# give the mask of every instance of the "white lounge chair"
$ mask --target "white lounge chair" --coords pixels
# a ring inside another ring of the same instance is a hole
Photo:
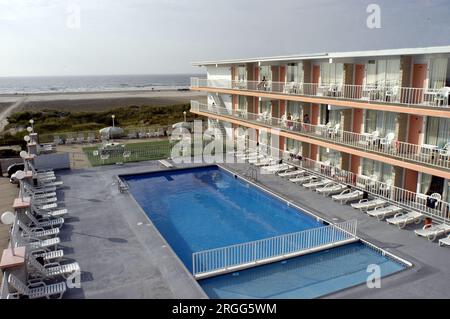
[[[319,180],[306,183],[302,184],[303,187],[313,190],[320,187],[324,186],[332,182],[331,180],[327,179],[324,178]]]
[[[49,204],[57,202],[57,197],[40,197],[38,198],[32,197],[32,200],[34,204],[38,205],[42,205]]]
[[[356,209],[358,209],[364,212],[365,211],[378,207],[383,207],[387,202],[386,200],[379,198],[375,198],[377,199],[370,200],[366,199],[362,199],[357,203],[352,203],[351,206]]]
[[[250,163],[257,167],[261,167],[266,166],[273,165],[277,164],[277,161],[271,158],[265,158],[258,161],[257,160],[253,161],[249,161],[249,163]]]
[[[396,214],[393,218],[388,218],[387,221],[389,223],[398,226],[399,228],[403,228],[407,225],[412,223],[416,223],[417,224],[421,222],[424,216],[424,215],[418,212],[414,211],[411,211],[407,213],[400,213]]]
[[[37,219],[31,212],[27,211],[25,213],[26,217],[32,222],[27,225],[31,227],[32,223],[35,227],[44,228],[60,228],[64,223],[64,218],[60,217],[56,218],[43,218]]]
[[[53,210],[57,208],[58,207],[58,203],[57,202],[46,204],[41,204],[32,202],[31,205],[33,207],[39,210]]]
[[[374,208],[376,209],[369,211],[366,213],[370,216],[375,217],[380,221],[388,217],[390,217],[402,212],[403,210],[402,208],[395,205],[390,205],[386,207],[378,206]]]
[[[61,276],[64,278],[66,278],[72,274],[80,271],[80,267],[78,263],[74,262],[63,264],[57,262],[45,263],[44,265],[40,264],[34,255],[30,254],[27,259],[27,262],[31,267],[28,268],[30,274],[33,275],[37,272],[38,274],[46,277],[47,278],[52,278],[57,276]]]
[[[63,181],[59,181],[47,182],[42,182],[38,180],[38,185],[45,188],[54,187],[62,186],[63,185]]]
[[[276,173],[281,171],[285,171],[293,167],[293,166],[283,163],[279,164],[278,164],[266,166],[261,167],[261,170],[268,173]]]
[[[39,227],[30,227],[18,219],[17,224],[22,231],[22,237],[29,238],[39,238],[52,237],[58,235],[60,230],[58,228],[54,228],[46,229]]]
[[[439,246],[450,246],[450,236],[445,237],[447,238],[443,238],[439,240]]]
[[[62,259],[64,256],[64,251],[61,249],[53,251],[47,251],[43,249],[40,249],[29,252],[36,258],[41,258],[45,261],[56,261]]]
[[[26,190],[25,192],[32,197],[32,200],[39,199],[55,197],[57,195],[56,192],[40,193],[28,193]]]
[[[314,180],[318,180],[319,178],[318,176],[314,175],[307,175],[303,176],[299,176],[294,178],[292,178],[288,180],[294,183],[298,183],[300,184],[304,183],[311,182]]]
[[[28,285],[24,284],[22,281],[12,274],[8,275],[8,283],[17,291],[8,295],[8,299],[18,298],[21,296],[26,296],[31,299],[41,298],[45,297],[45,298],[49,299],[53,296],[61,299],[67,288],[65,281],[60,282],[52,284],[47,284],[41,280],[37,281],[35,280],[31,281]]]
[[[450,225],[443,223],[444,224],[433,225],[429,224],[424,226],[422,229],[418,229],[414,231],[417,236],[426,237],[429,241],[434,241],[437,237],[447,235],[450,231]]]
[[[21,244],[21,245],[25,245],[29,251],[33,251],[39,249],[44,249],[48,251],[52,250],[49,248],[53,248],[53,250],[56,250],[61,241],[59,237],[53,237],[55,238],[44,239],[32,238],[28,238],[26,242],[22,243]]]
[[[67,214],[68,212],[68,210],[64,208],[65,209],[42,209],[32,204],[31,207],[32,212],[36,215],[41,216],[37,218],[39,219],[40,218],[49,218],[47,217],[55,218],[60,217]]]
[[[350,201],[353,201],[361,199],[363,195],[363,191],[357,190],[346,189],[339,194],[337,195],[333,195],[332,198],[333,200],[338,201],[342,204],[344,204]]]
[[[307,171],[300,169],[298,170],[293,170],[285,172],[279,173],[278,172],[278,176],[282,177],[283,178],[297,176],[305,173]]]
[[[34,194],[41,194],[45,193],[54,192],[56,191],[56,187],[55,186],[47,187],[36,187],[32,185],[25,183],[24,184],[24,190],[25,188],[27,192]]]
[[[347,188],[347,185],[336,183],[333,182],[328,184],[323,187],[316,188],[316,192],[323,195],[323,196],[327,196],[331,195],[338,194]]]

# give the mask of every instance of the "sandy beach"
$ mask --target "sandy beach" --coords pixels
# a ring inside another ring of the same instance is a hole
[[[47,110],[52,110],[76,112],[96,112],[107,111],[118,107],[150,105],[155,106],[166,106],[180,104],[188,104],[191,100],[206,101],[206,93],[198,92],[171,90],[165,91],[131,91],[109,92],[69,93],[41,94],[35,94],[25,95],[21,94],[13,95],[0,95],[0,133],[7,124],[7,117],[11,114],[22,111],[32,111],[37,112]]]
[[[15,112],[27,110],[28,111],[56,110],[65,111],[103,111],[118,107],[134,105],[155,105],[159,106],[188,103],[192,100],[206,101],[206,97],[204,93],[193,92],[189,91],[171,91],[131,91],[109,92],[71,93],[40,94],[24,95],[0,95],[0,112],[2,112],[7,106],[20,100],[26,97],[26,100],[19,106],[13,110]]]

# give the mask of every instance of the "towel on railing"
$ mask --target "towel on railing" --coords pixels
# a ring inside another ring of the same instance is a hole
[[[426,206],[430,208],[435,209],[437,205],[438,201],[437,199],[430,197],[428,197],[427,200],[427,202]]]

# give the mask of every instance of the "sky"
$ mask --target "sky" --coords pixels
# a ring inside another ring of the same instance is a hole
[[[132,74],[200,73],[204,70],[189,64],[195,61],[325,52],[450,45],[450,0],[238,0],[0,0],[0,76],[91,75]]]

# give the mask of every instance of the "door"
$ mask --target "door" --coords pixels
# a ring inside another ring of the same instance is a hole
[[[420,104],[423,100],[423,96],[425,85],[425,84],[427,77],[427,64],[414,64],[413,68],[413,72],[412,87],[413,87],[412,92],[408,94],[410,97],[410,101],[415,104]]]
[[[354,94],[355,98],[361,98],[362,94],[362,87],[364,80],[365,70],[365,66],[362,64],[356,64],[355,67],[355,79],[354,83],[355,85]]]
[[[313,65],[312,84],[313,82],[312,88],[311,86],[312,95],[316,95],[317,91],[317,87],[319,82],[320,76],[320,65]]]

